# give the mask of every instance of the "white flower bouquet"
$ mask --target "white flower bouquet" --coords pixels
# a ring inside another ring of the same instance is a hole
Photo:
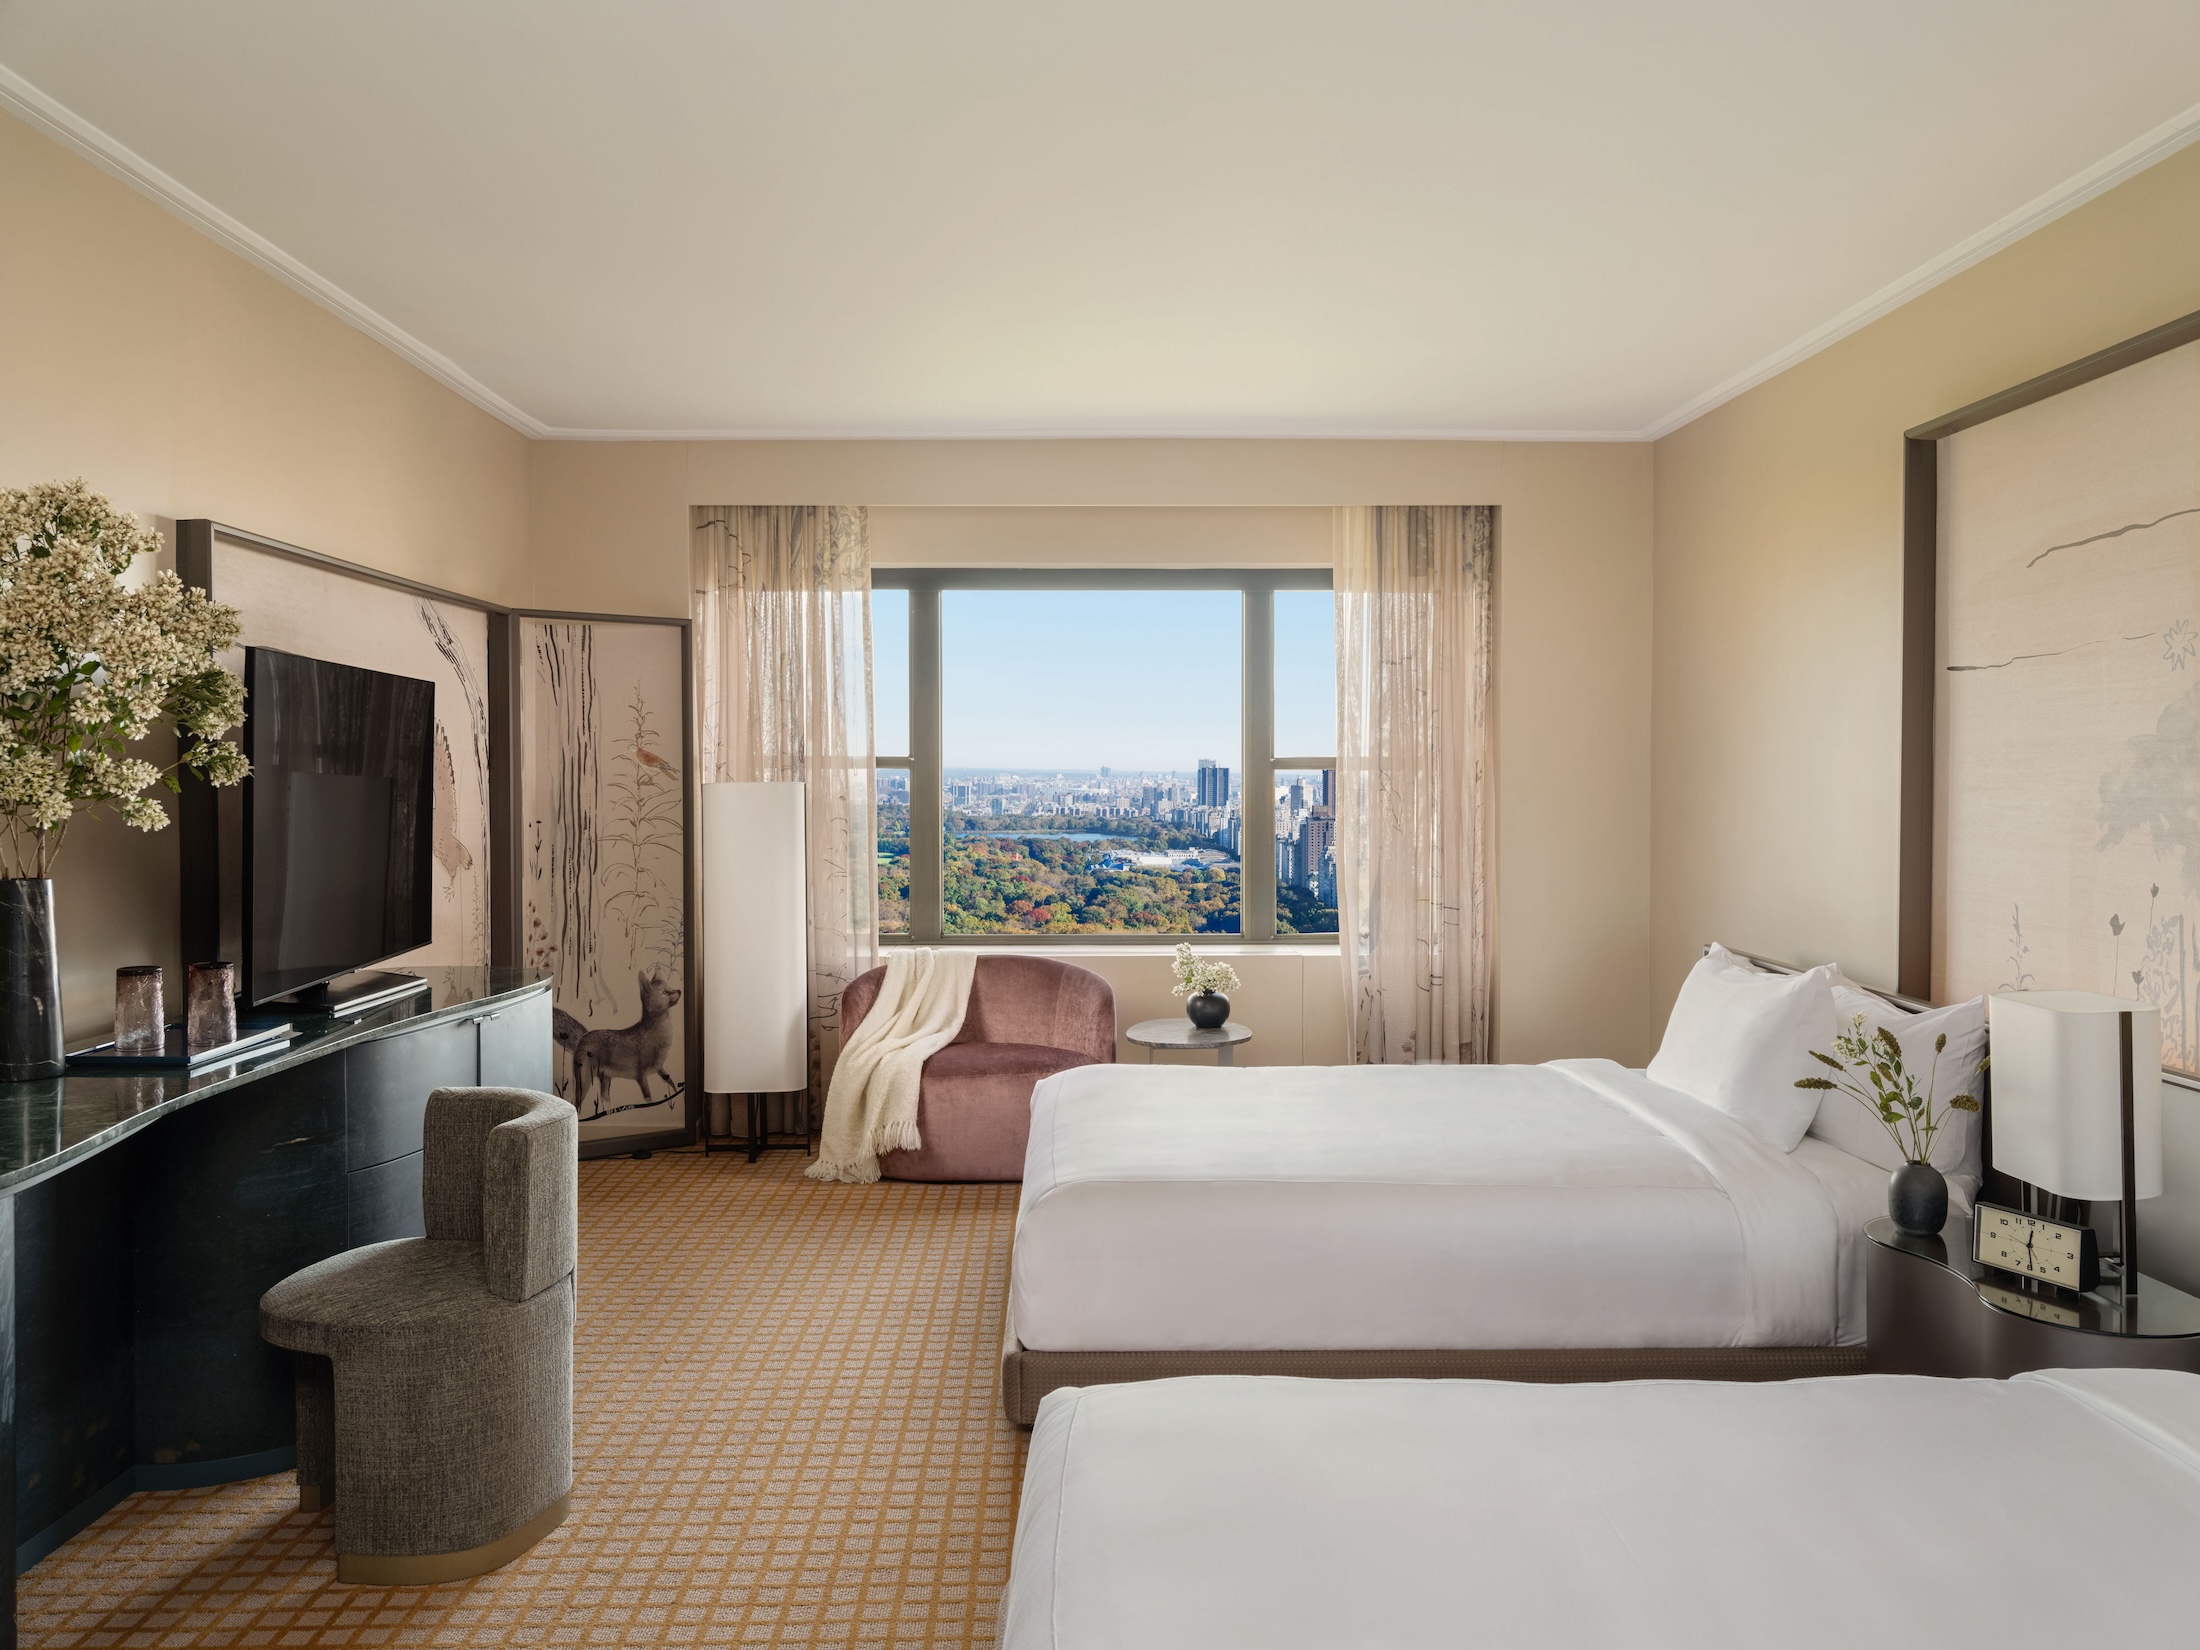
[[[1175,983],[1171,994],[1181,996],[1215,993],[1226,994],[1240,989],[1241,982],[1233,967],[1225,962],[1208,961],[1197,958],[1190,943],[1181,943],[1176,946],[1173,967]]]
[[[243,718],[243,683],[217,660],[239,637],[238,615],[164,569],[143,582],[124,579],[136,557],[159,550],[160,540],[78,481],[0,490],[0,858],[0,873],[17,879],[49,876],[68,824],[80,809],[110,807],[131,827],[150,832],[166,827],[168,811],[148,790],[156,784],[180,791],[179,773],[187,769],[219,787],[240,782],[249,768],[240,748],[222,737]],[[164,767],[129,750],[162,724],[176,729],[180,755]]]

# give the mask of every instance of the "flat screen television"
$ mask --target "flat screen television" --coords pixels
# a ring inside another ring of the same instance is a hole
[[[422,946],[432,934],[433,783],[435,735],[434,683],[255,647],[246,649],[247,712],[242,741],[253,771],[244,783],[241,999],[249,1006],[289,997],[307,1005],[327,1002],[326,983]]]

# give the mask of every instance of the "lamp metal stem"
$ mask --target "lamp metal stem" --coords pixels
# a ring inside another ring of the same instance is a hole
[[[2134,1092],[2133,1014],[2127,1009],[2119,1014],[2120,1032],[2122,1202],[2120,1215],[2122,1260],[2121,1293],[2127,1310],[2135,1303],[2138,1287],[2139,1252],[2137,1234]]]

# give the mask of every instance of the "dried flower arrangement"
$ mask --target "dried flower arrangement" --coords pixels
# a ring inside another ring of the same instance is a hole
[[[223,736],[243,719],[243,684],[217,660],[239,637],[238,615],[164,569],[140,581],[126,578],[137,557],[158,552],[159,538],[78,481],[0,490],[0,828],[0,872],[19,879],[49,876],[68,825],[79,810],[108,806],[136,830],[158,831],[170,822],[164,805],[146,792],[157,783],[175,792],[186,769],[219,786],[235,784],[249,771],[243,752]],[[180,755],[165,766],[131,753],[130,747],[163,725],[176,729]]]

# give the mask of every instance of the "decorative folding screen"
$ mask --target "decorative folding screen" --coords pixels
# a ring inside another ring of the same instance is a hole
[[[584,1144],[688,1129],[687,772],[685,626],[671,623],[517,616],[512,640],[519,712],[520,962],[553,975],[557,1091],[576,1105]]]

